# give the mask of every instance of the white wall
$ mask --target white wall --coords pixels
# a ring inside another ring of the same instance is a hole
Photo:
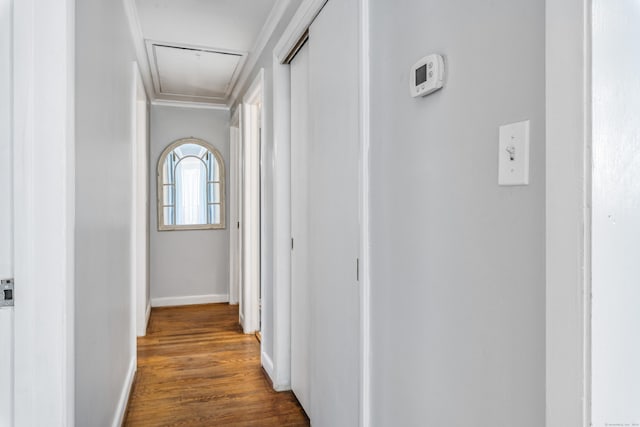
[[[11,28],[11,0],[0,0],[0,7],[0,139],[0,192],[2,199],[0,203],[0,236],[4,237],[0,241],[0,276],[4,274],[12,274],[13,269],[12,262],[13,255],[12,246],[12,229],[11,225],[12,207],[12,182],[11,117],[11,82],[11,43],[12,39]]]
[[[225,229],[215,230],[158,231],[156,198],[157,194],[157,164],[162,151],[173,142],[179,139],[189,137],[200,138],[217,148],[223,156],[226,168],[226,190],[228,195],[229,187],[229,111],[200,108],[193,108],[153,105],[151,110],[150,176],[150,216],[151,296],[153,305],[176,305],[183,303],[223,302],[228,300],[229,286],[229,220]],[[225,218],[229,219],[229,207],[227,203]]]
[[[76,159],[77,164],[76,237],[76,424],[106,426],[116,422],[125,401],[128,383],[135,367],[135,352],[132,321],[130,236],[132,229],[131,213],[132,209],[132,95],[134,51],[122,2],[105,0],[77,1],[76,18]]]
[[[399,7],[390,1],[371,0],[371,237],[372,425],[451,425],[540,427],[545,423],[545,53],[545,3],[521,0],[426,2],[411,0]],[[531,152],[530,185],[525,187],[498,187],[497,182],[498,125],[526,119],[531,120]],[[416,60],[432,52],[443,53],[448,71],[445,89],[426,98],[413,99],[409,96],[408,69]]]
[[[13,232],[12,223],[13,197],[11,125],[11,74],[12,12],[10,0],[0,0],[0,7],[0,279],[5,279],[13,276]],[[0,371],[0,425],[11,425],[13,417],[13,308],[0,308],[0,342],[4,343],[0,348],[0,360],[5,361],[9,368]]]
[[[595,0],[593,11],[593,143],[592,302],[593,306],[592,329],[592,426],[597,427],[612,425],[640,425],[640,336],[637,329],[640,324],[640,264],[637,257],[640,250],[640,123],[637,116],[640,109],[640,5],[637,1],[627,0],[614,2]]]

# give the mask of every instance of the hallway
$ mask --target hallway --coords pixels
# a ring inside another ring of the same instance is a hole
[[[210,304],[176,307],[156,308],[152,310],[147,336],[138,339],[138,368],[124,425],[129,426],[221,426],[225,425],[244,426],[308,426],[309,421],[291,392],[275,393],[260,366],[259,343],[253,335],[244,335],[238,323],[238,307],[225,304]]]

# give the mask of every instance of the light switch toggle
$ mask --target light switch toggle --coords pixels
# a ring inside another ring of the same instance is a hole
[[[0,307],[9,307],[14,306],[14,283],[13,279],[4,279],[0,281]]]
[[[525,185],[529,185],[529,133],[530,121],[524,121],[500,126],[499,131],[499,173],[498,180],[500,185],[508,186]]]
[[[515,159],[515,146],[511,145],[507,147],[506,150],[508,152],[510,161],[514,161]]]

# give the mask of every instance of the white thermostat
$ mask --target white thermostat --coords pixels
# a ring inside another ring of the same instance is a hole
[[[437,54],[431,54],[421,59],[415,63],[411,69],[409,78],[411,97],[426,96],[443,87],[444,79],[444,61],[442,56]]]

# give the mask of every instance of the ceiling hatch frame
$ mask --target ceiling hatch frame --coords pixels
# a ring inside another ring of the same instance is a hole
[[[145,39],[146,50],[150,67],[152,81],[157,100],[196,102],[207,102],[217,104],[226,104],[236,84],[248,56],[248,52],[195,45],[171,42],[166,42],[155,40]],[[238,62],[236,65],[225,91],[224,97],[216,96],[207,96],[176,93],[162,91],[160,70],[158,66],[156,51],[156,47],[185,50],[196,52],[203,52],[207,53],[238,56]]]

